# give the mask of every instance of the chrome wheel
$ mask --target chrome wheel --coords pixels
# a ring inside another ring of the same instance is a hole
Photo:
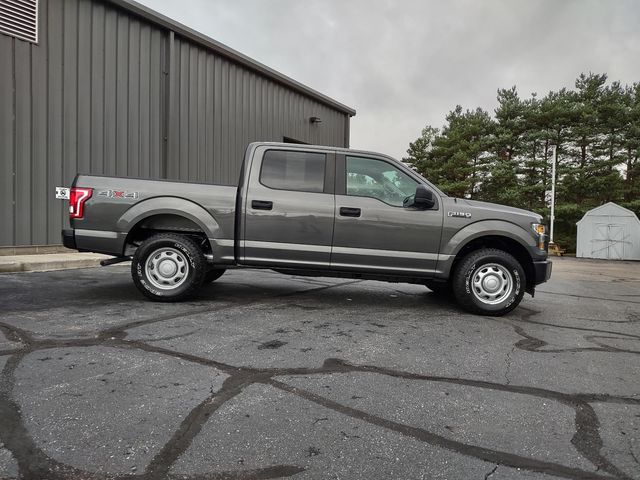
[[[189,263],[185,254],[179,250],[174,248],[166,247],[157,250],[150,255],[145,263],[145,272],[148,279],[157,289],[167,290],[175,289],[184,283],[189,273]]]
[[[483,303],[491,305],[499,304],[511,295],[514,287],[513,277],[510,271],[502,265],[495,263],[491,263],[482,266],[475,271],[471,283],[471,288],[474,295],[477,299]]]

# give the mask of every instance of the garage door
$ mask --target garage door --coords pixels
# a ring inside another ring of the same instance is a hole
[[[595,234],[593,239],[591,256],[592,258],[615,259],[624,259],[625,231],[624,225],[616,224],[595,224]]]

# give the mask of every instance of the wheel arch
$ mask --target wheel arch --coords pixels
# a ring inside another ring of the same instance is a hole
[[[519,242],[507,236],[491,235],[478,237],[465,244],[457,253],[451,265],[451,271],[454,271],[456,265],[459,261],[470,253],[485,248],[495,248],[506,252],[513,256],[521,265],[525,273],[527,287],[533,284],[533,280],[535,275],[533,260],[527,249]]]
[[[522,227],[503,221],[487,221],[485,222],[478,222],[458,231],[447,244],[448,254],[443,256],[442,265],[438,265],[438,270],[447,277],[451,275],[456,264],[469,253],[484,248],[495,248],[505,251],[513,256],[522,266],[525,272],[527,289],[531,288],[534,284],[535,272],[532,257],[528,248],[535,245],[533,238],[526,235]]]
[[[117,227],[119,231],[127,232],[123,254],[130,255],[135,249],[137,244],[157,232],[171,232],[200,237],[204,251],[211,251],[213,247],[211,240],[220,234],[220,227],[212,215],[199,205],[187,200],[171,197],[163,197],[146,200],[135,205],[124,213],[117,223]]]

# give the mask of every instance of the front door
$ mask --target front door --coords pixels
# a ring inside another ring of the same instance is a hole
[[[331,265],[333,269],[339,269],[387,274],[412,274],[423,277],[430,277],[436,269],[443,217],[442,208],[438,205],[429,211],[403,207],[403,199],[415,193],[418,180],[387,159],[354,155],[339,156],[336,171],[336,212]]]
[[[244,208],[244,234],[240,243],[240,262],[249,265],[281,266],[285,268],[329,268],[335,209],[333,190],[333,183],[335,167],[334,154],[319,150],[264,146],[255,151]]]

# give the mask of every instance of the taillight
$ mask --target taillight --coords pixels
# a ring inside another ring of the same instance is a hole
[[[79,219],[83,217],[84,203],[91,197],[92,193],[92,188],[81,188],[73,187],[70,189],[69,202],[69,217],[72,219]]]

